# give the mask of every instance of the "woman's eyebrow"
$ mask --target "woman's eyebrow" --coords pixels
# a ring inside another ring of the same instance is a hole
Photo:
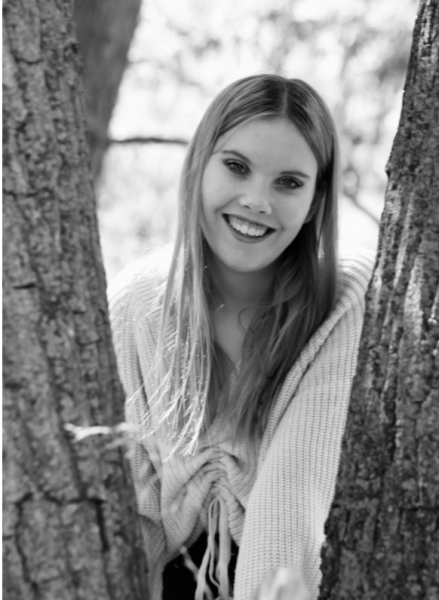
[[[248,163],[249,165],[253,165],[252,164],[251,160],[241,153],[235,150],[222,150],[221,152],[225,154],[231,154],[236,156]]]
[[[305,179],[310,179],[310,176],[307,174],[299,170],[293,170],[295,169],[288,171],[283,171],[279,174],[282,176],[293,175],[299,176]]]
[[[235,156],[239,158],[247,163],[252,167],[252,161],[240,152],[236,150],[229,149],[224,149],[219,152],[226,154],[230,154]],[[291,175],[295,175],[307,179],[311,177],[306,173],[297,169],[292,169],[290,170],[282,171],[278,174],[282,176]]]

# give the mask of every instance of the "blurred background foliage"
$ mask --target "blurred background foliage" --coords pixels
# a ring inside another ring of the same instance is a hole
[[[108,133],[110,139],[96,187],[102,247],[108,279],[134,258],[171,240],[176,225],[178,180],[185,148],[210,101],[224,86],[241,77],[265,71],[305,79],[321,93],[333,113],[340,138],[343,172],[340,227],[341,239],[375,250],[386,182],[385,167],[399,120],[403,88],[417,6],[415,0],[238,0],[211,2],[204,0],[144,0]]]

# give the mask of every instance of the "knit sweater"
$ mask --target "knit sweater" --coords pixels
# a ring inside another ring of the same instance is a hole
[[[209,443],[202,443],[197,453],[189,458],[171,454],[171,446],[167,440],[142,430],[147,400],[154,392],[153,366],[160,314],[154,304],[161,276],[143,260],[137,261],[113,280],[109,293],[113,337],[120,374],[126,393],[126,420],[137,429],[132,438],[130,457],[149,569],[151,600],[161,600],[163,567],[185,547],[190,547],[205,529],[209,534],[209,546],[199,572],[196,600],[203,600],[203,583],[207,569],[216,566],[221,600],[231,598],[226,576],[231,536],[239,547],[234,590],[234,600],[250,600],[267,574],[276,567],[295,567],[302,572],[312,598],[317,598],[320,579],[320,552],[324,537],[324,526],[333,497],[352,381],[355,371],[364,310],[364,298],[373,263],[371,255],[341,257],[342,288],[335,308],[309,341],[286,377],[271,411],[266,429],[259,446],[256,465],[244,443],[233,445],[226,431],[213,424]],[[219,540],[219,550],[214,548],[215,534]]]

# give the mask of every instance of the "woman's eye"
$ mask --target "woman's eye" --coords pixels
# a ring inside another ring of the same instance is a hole
[[[295,189],[299,188],[303,186],[302,182],[296,179],[289,177],[285,177],[280,179],[277,183],[282,187],[289,189]]]
[[[248,171],[246,165],[236,161],[225,161],[224,165],[226,165],[228,169],[235,173],[240,174],[244,174]]]

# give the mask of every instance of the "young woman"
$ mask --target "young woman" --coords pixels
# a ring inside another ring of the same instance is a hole
[[[127,399],[127,420],[133,427],[131,460],[148,561],[152,600],[221,598],[252,599],[267,575],[278,566],[298,568],[313,598],[317,596],[320,577],[320,551],[335,484],[342,437],[363,317],[365,291],[371,272],[371,257],[338,257],[336,236],[338,155],[336,135],[331,117],[319,95],[303,81],[261,74],[237,81],[221,92],[208,109],[187,152],[181,179],[179,224],[171,265],[162,260],[143,260],[126,269],[112,284],[110,303],[116,352]]]

